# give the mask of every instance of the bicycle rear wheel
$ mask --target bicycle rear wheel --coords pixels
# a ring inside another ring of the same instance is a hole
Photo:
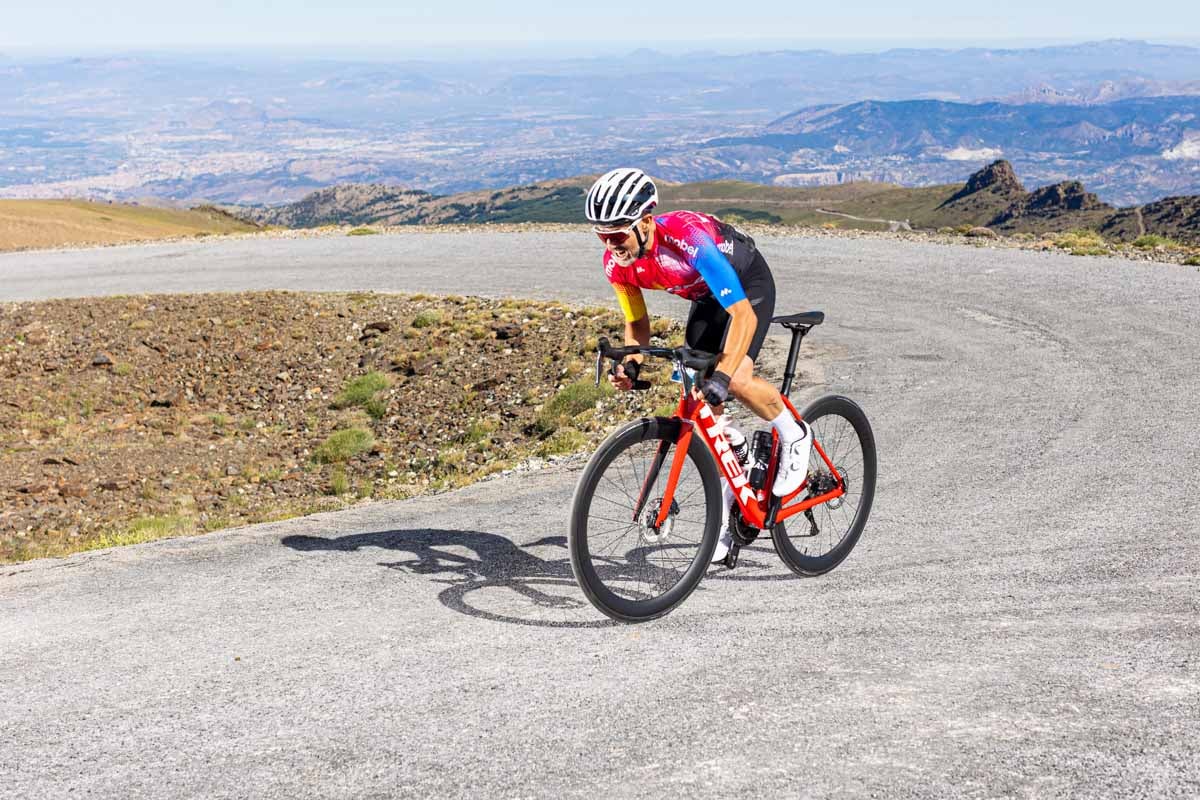
[[[628,424],[611,435],[596,451],[578,482],[571,512],[569,548],[574,575],[588,599],[605,615],[629,623],[650,620],[668,613],[691,593],[703,577],[716,546],[722,500],[718,469],[699,434],[691,439],[666,522],[657,531],[653,526],[662,502],[682,422],[673,418],[646,418]],[[635,515],[640,497],[644,503]]]
[[[857,404],[845,397],[831,395],[817,399],[801,412],[802,419],[812,428],[814,437],[845,481],[846,491],[844,496],[813,507],[808,513],[790,517],[788,526],[777,524],[771,533],[777,554],[794,573],[809,576],[821,575],[838,566],[855,546],[865,526],[873,501],[877,470],[876,446],[872,430],[865,414]],[[828,467],[814,447],[810,454],[807,498],[832,490],[833,480]]]

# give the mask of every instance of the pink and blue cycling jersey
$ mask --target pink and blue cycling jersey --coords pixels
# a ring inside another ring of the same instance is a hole
[[[746,297],[739,275],[754,259],[756,251],[752,240],[731,226],[709,215],[686,211],[674,211],[655,216],[656,233],[653,247],[642,257],[626,268],[617,264],[610,251],[604,254],[605,275],[613,286],[627,322],[647,316],[641,289],[664,290],[689,300],[699,300],[712,296],[725,309]]]

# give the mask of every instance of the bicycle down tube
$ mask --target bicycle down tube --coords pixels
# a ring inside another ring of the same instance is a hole
[[[775,501],[767,488],[756,490],[749,484],[748,478],[723,432],[717,428],[716,418],[707,404],[693,398],[683,398],[677,413],[681,421],[680,433],[677,441],[671,469],[656,523],[659,527],[665,522],[694,428],[698,428],[702,437],[715,457],[719,468],[731,487],[747,523],[761,530],[766,521],[768,504],[778,501],[779,507],[775,517],[776,523],[845,494],[842,478],[820,444],[814,439],[813,446],[835,479],[835,489],[792,505],[786,505],[807,488],[807,482],[785,497]],[[768,473],[767,484],[774,477],[775,458]],[[786,396],[783,400],[795,416],[800,417]]]
[[[834,490],[790,505],[808,486],[807,481],[784,498],[775,498],[768,488],[754,489],[708,404],[695,396],[686,369],[683,373],[680,400],[674,416],[680,423],[671,465],[656,518],[655,527],[661,527],[669,515],[678,481],[685,463],[694,429],[699,428],[703,439],[716,460],[720,471],[733,490],[746,522],[755,528],[763,529],[767,522],[773,524],[845,495],[844,480],[820,443],[814,437],[813,446],[834,479]],[[635,352],[666,358],[674,357],[680,367],[684,366],[677,351],[665,348],[638,347],[610,348],[607,339],[601,339],[596,367],[596,382],[599,383],[603,359],[617,357]],[[652,493],[660,469],[666,457],[668,446],[665,442],[660,447],[645,478],[634,508],[633,521],[638,519]],[[778,447],[774,445],[766,480],[768,486],[772,482],[778,466]],[[785,393],[781,398],[796,419],[801,417]],[[777,442],[777,434],[772,432],[773,440]]]

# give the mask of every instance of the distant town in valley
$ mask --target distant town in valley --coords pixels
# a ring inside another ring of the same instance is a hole
[[[154,55],[65,59],[0,57],[0,102],[6,110],[0,141],[0,198],[84,198],[179,205],[284,206],[333,185],[375,184],[438,195],[501,189],[592,174],[630,162],[671,183],[735,180],[772,187],[820,187],[867,181],[915,188],[954,184],[998,160],[1006,160],[1029,189],[1079,180],[1100,203],[1127,208],[1200,191],[1200,48],[1115,40],[1033,49],[895,50],[871,54],[812,51],[670,55],[642,50],[621,59],[358,63],[317,58],[237,59]]]

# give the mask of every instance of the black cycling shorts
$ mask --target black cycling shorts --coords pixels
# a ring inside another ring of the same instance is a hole
[[[770,326],[775,304],[775,285],[769,268],[761,253],[757,252],[750,264],[738,273],[745,293],[755,311],[758,323],[747,353],[751,360],[756,361]],[[688,346],[711,353],[722,353],[730,316],[715,298],[711,296],[693,301],[686,324],[685,340]]]

